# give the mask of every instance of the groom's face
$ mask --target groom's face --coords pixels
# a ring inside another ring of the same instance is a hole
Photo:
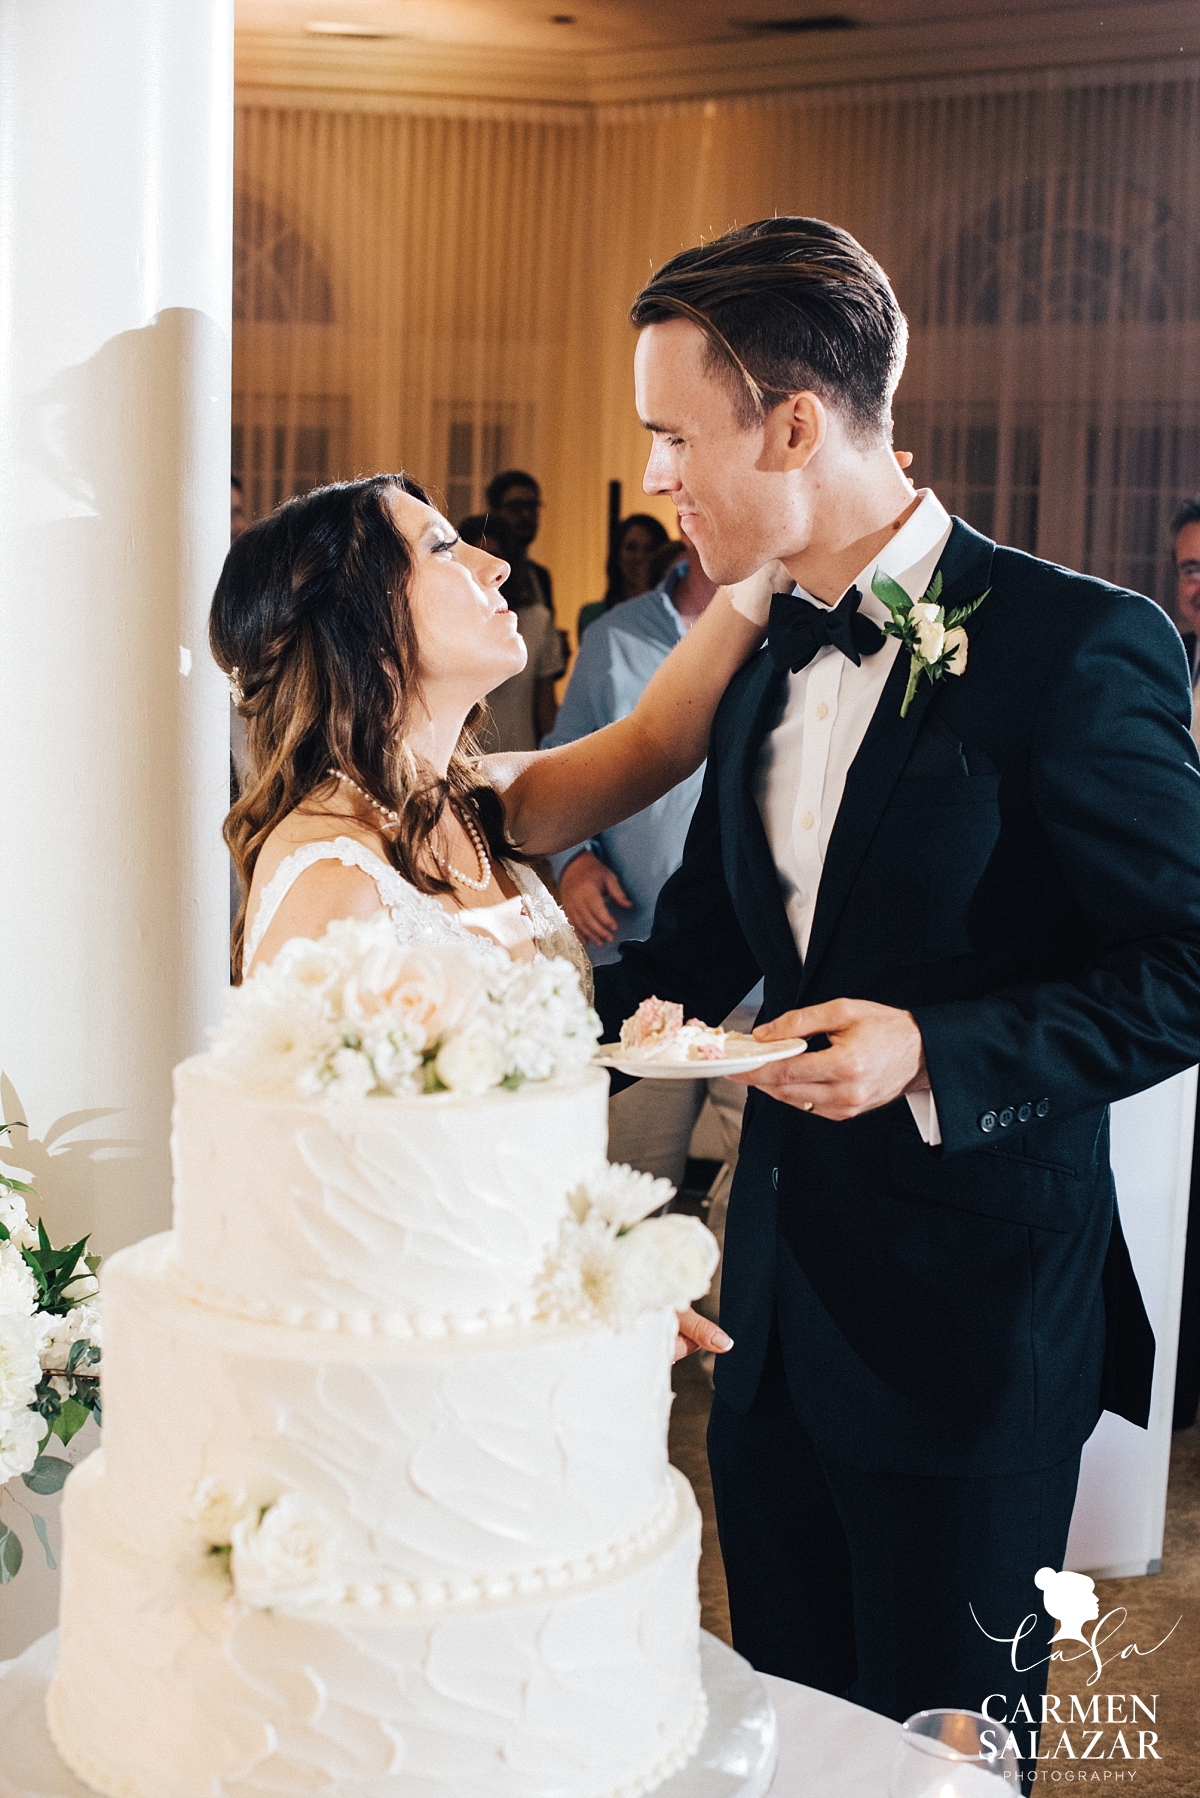
[[[811,530],[812,495],[801,471],[809,457],[798,457],[789,434],[786,403],[747,429],[738,422],[729,380],[706,362],[707,341],[700,329],[683,319],[647,325],[640,334],[635,357],[635,389],[638,414],[654,439],[643,482],[646,493],[667,495],[677,508],[681,528],[697,547],[705,573],[718,584],[743,580],[770,561],[804,549]]]

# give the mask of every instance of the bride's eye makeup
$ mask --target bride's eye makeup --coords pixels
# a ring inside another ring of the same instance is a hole
[[[452,550],[458,546],[461,541],[460,535],[456,534],[452,537],[436,539],[431,545],[430,554],[438,554]]]

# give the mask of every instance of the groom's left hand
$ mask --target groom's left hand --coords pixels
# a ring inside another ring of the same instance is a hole
[[[921,1032],[910,1012],[867,1001],[844,999],[788,1012],[756,1028],[753,1035],[761,1042],[822,1035],[828,1038],[829,1047],[771,1063],[753,1073],[732,1077],[758,1088],[780,1101],[828,1119],[842,1121],[881,1107],[905,1093],[928,1089]]]

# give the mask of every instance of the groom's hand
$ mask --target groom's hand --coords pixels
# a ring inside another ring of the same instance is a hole
[[[754,1036],[761,1041],[825,1035],[830,1046],[769,1064],[753,1073],[733,1077],[759,1088],[777,1100],[837,1122],[877,1109],[907,1092],[923,1090],[929,1086],[920,1031],[910,1012],[862,1000],[838,1000],[789,1012],[755,1029]]]

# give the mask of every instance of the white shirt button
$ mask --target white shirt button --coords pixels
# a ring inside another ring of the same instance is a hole
[[[809,830],[813,828],[815,822],[815,818],[811,811],[806,811],[801,817],[799,821],[802,829]]]
[[[815,707],[815,715],[818,720],[824,720],[828,715],[829,711],[829,707],[826,702],[822,701]]]

